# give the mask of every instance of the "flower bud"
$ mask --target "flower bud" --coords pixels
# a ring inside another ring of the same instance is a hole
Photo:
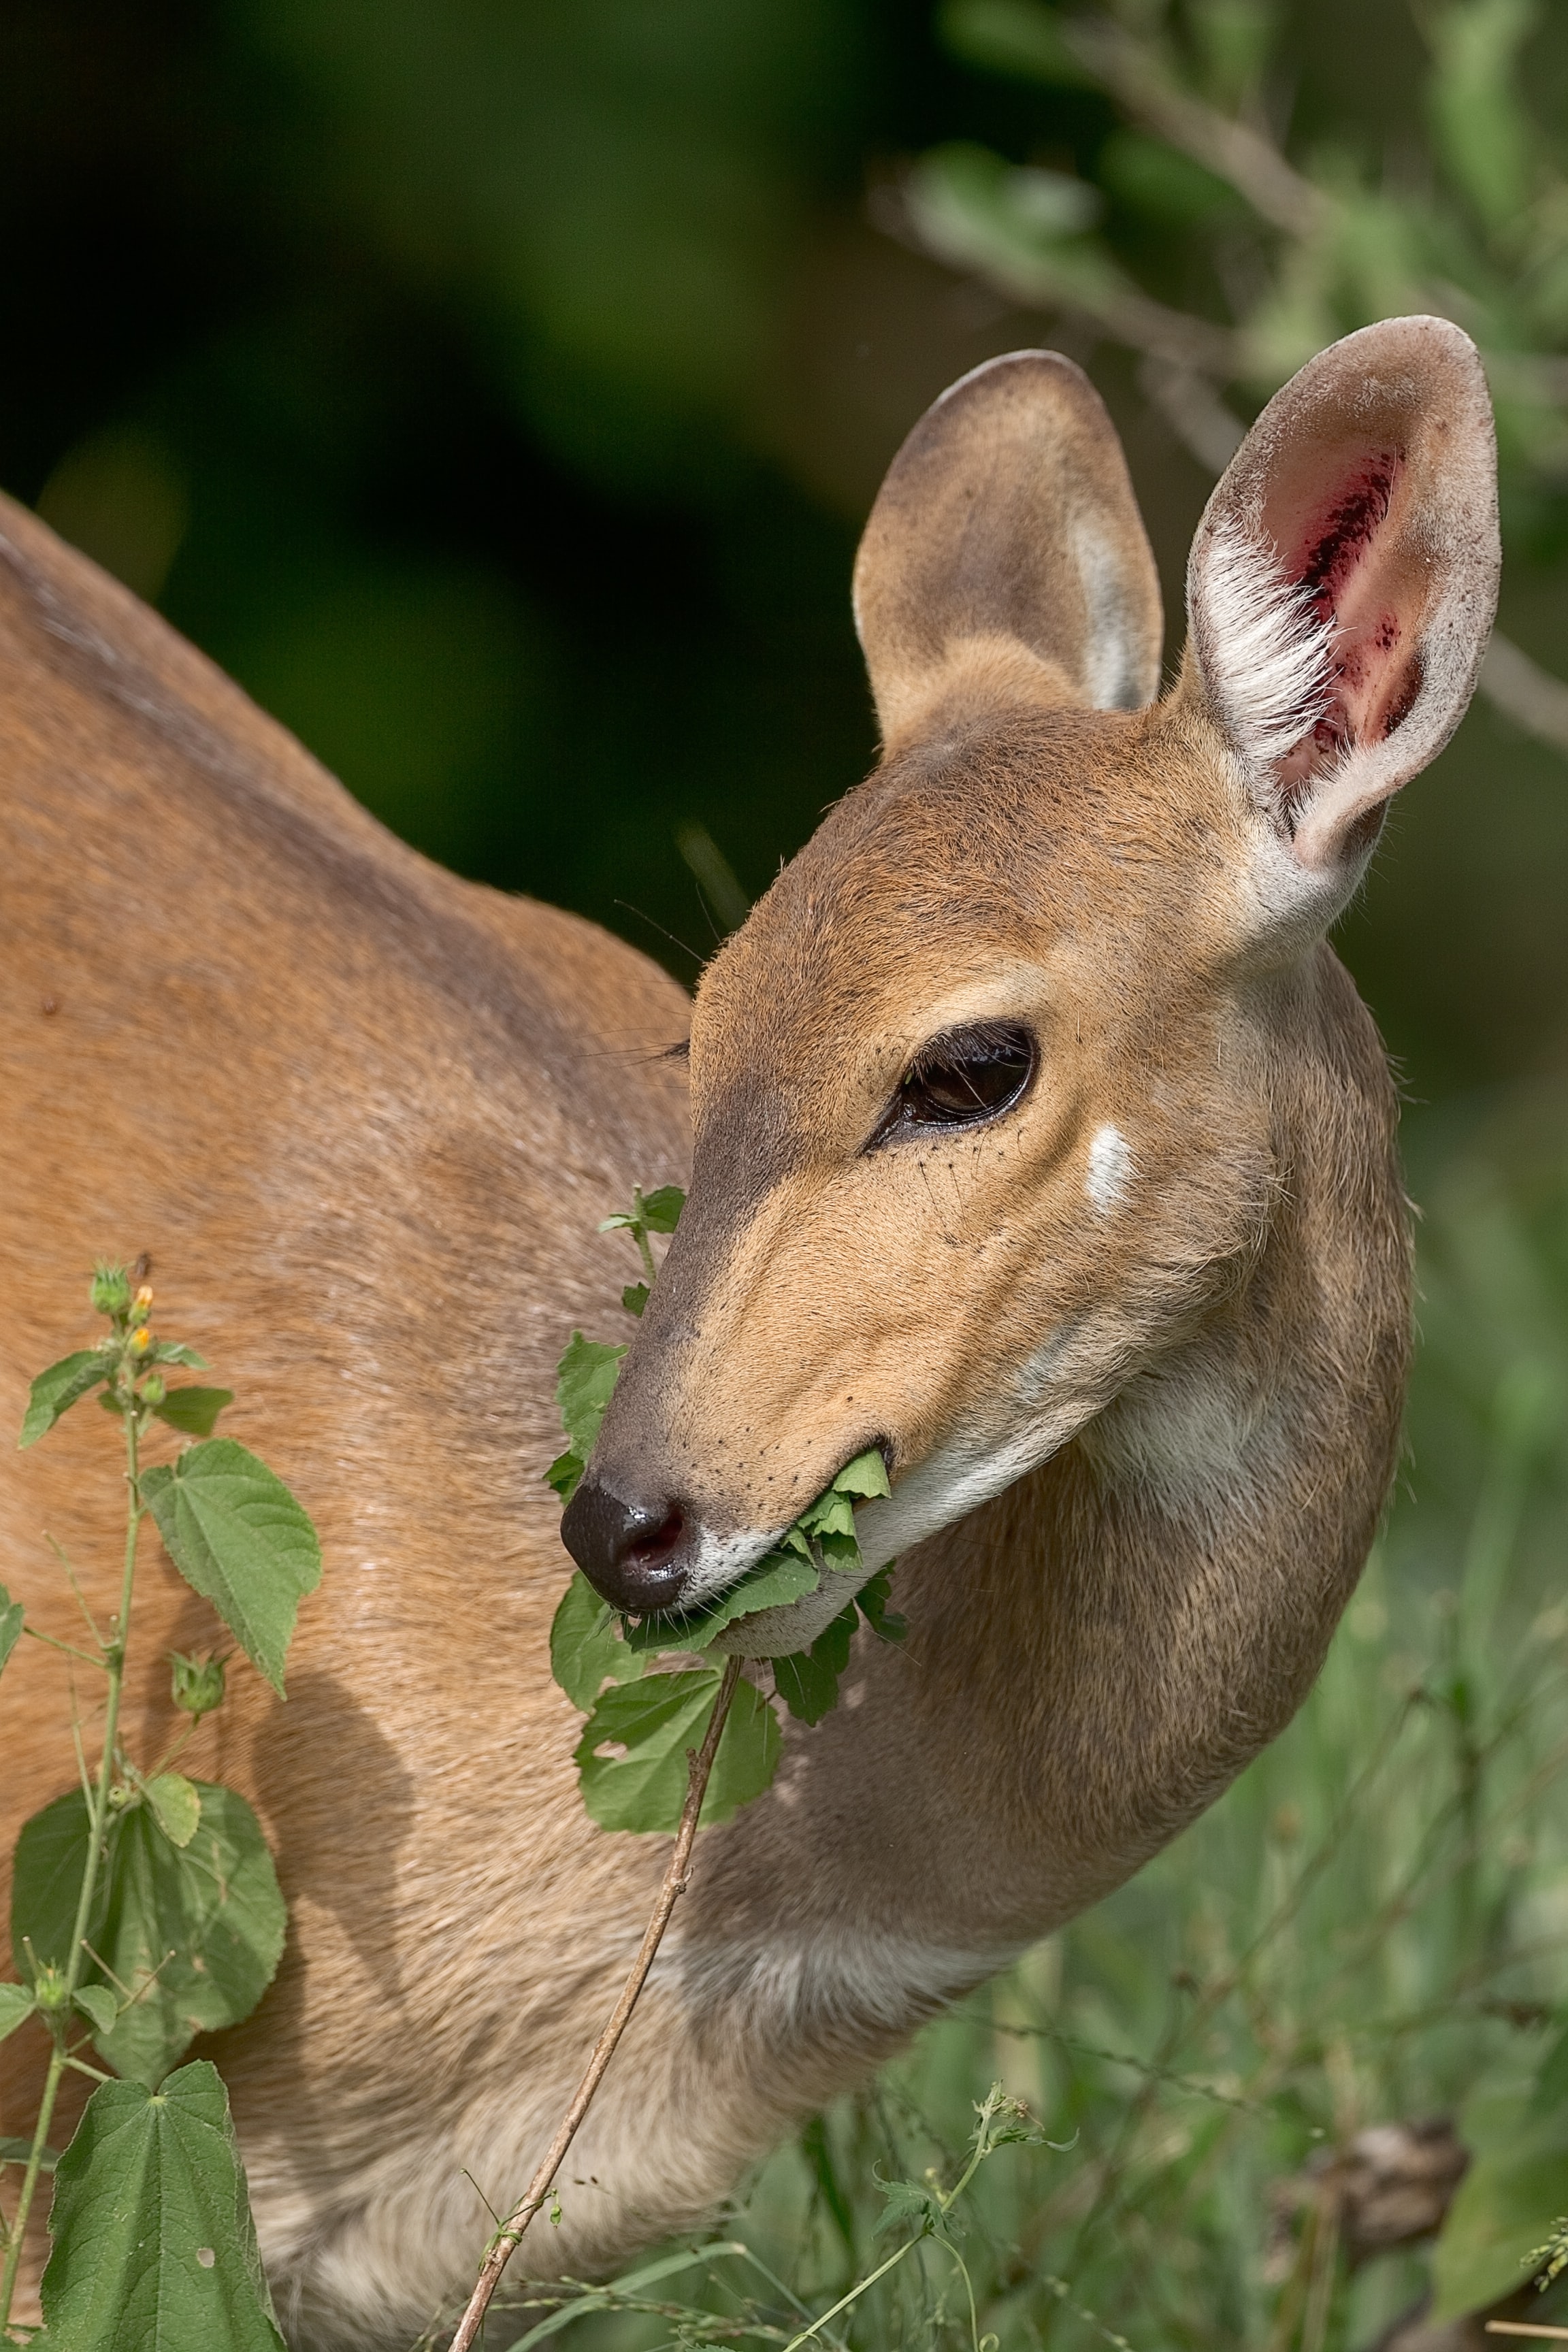
[[[46,1962],[37,1967],[32,1988],[33,1997],[38,2010],[47,2015],[59,2012],[68,2006],[64,1974],[51,1964]]]
[[[153,1371],[144,1376],[138,1393],[143,1402],[155,1407],[163,1402],[167,1393],[166,1384],[161,1373]]]
[[[121,1316],[128,1311],[132,1303],[132,1293],[125,1269],[121,1266],[101,1263],[95,1267],[91,1284],[90,1299],[93,1311],[109,1316]]]
[[[145,1354],[152,1343],[153,1335],[150,1328],[143,1325],[131,1332],[130,1344],[132,1353],[139,1356]]]
[[[171,1653],[173,1704],[197,1720],[218,1706],[224,1699],[226,1685],[226,1660],[222,1655],[198,1656]]]
[[[153,1300],[153,1291],[150,1285],[143,1284],[138,1289],[135,1295],[135,1305],[142,1309],[150,1310]]]

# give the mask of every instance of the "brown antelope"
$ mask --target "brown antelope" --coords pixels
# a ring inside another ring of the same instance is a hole
[[[1058,356],[1024,352],[966,376],[921,419],[894,463],[860,547],[854,593],[885,750],[685,996],[648,961],[580,920],[455,880],[397,843],[160,620],[14,508],[2,540],[8,1327],[0,1417],[17,1426],[27,1374],[80,1339],[61,1320],[95,1253],[149,1254],[161,1305],[241,1392],[230,1423],[293,1483],[323,1530],[328,1572],[301,1614],[285,1706],[248,1675],[191,1764],[250,1790],[279,1851],[292,1926],[281,1973],[254,2020],[219,2042],[278,2305],[300,2347],[396,2347],[468,2275],[488,2225],[464,2168],[500,2206],[529,2175],[614,1996],[664,1864],[665,1842],[600,1833],[584,1816],[570,1759],[578,1721],[550,1679],[546,1632],[569,1568],[552,1492],[553,1364],[572,1326],[615,1337],[624,1269],[594,1229],[631,1187],[686,1178],[691,1197],[563,1535],[601,1591],[637,1610],[721,1589],[752,1564],[849,1457],[880,1444],[893,1492],[862,1513],[868,1569],[897,1554],[907,1647],[862,1642],[838,1712],[789,1741],[774,1790],[700,1843],[694,1885],[562,2182],[562,2224],[530,2236],[519,2263],[595,2271],[702,2213],[791,2123],[879,2060],[940,2004],[1121,1881],[1218,1793],[1300,1705],[1367,1551],[1393,1466],[1408,1346],[1408,1247],[1384,1053],[1324,933],[1362,877],[1390,794],[1432,759],[1464,712],[1493,609],[1498,558],[1490,414],[1474,348],[1451,324],[1420,318],[1368,328],[1315,359],[1271,402],[1212,498],[1191,554],[1189,647],[1163,699],[1156,576],[1112,427],[1085,377]],[[5,1475],[5,1573],[43,1623],[71,1631],[41,1536],[48,1528],[108,1595],[116,1549],[103,1500],[112,1433],[82,1412]],[[28,1649],[3,1685],[5,1836],[71,1779],[58,1658]],[[207,1612],[159,1562],[128,1729],[150,1751],[164,1727],[167,1648],[202,1643]],[[6,2131],[30,2117],[41,2037],[13,2036]],[[819,1601],[747,1643],[795,1646]]]

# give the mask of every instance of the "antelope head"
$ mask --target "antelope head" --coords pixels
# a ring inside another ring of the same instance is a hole
[[[1058,355],[1023,352],[976,369],[928,411],[893,462],[858,551],[854,603],[885,747],[875,773],[837,805],[703,974],[689,1039],[695,1156],[689,1201],[563,1534],[598,1590],[641,1612],[712,1596],[747,1570],[852,1456],[880,1446],[893,1491],[859,1515],[868,1569],[973,1508],[1064,1445],[1138,1374],[1160,1368],[1246,1280],[1268,1235],[1280,1185],[1272,1076],[1323,972],[1319,943],[1363,875],[1390,796],[1442,748],[1467,705],[1494,605],[1498,562],[1491,416],[1476,351],[1453,325],[1422,317],[1364,329],[1314,359],[1269,403],[1212,497],[1189,560],[1189,645],[1175,685],[1158,701],[1162,619],[1155,569],[1112,425],[1086,377]],[[815,1632],[816,1600],[794,1612],[789,1648]]]

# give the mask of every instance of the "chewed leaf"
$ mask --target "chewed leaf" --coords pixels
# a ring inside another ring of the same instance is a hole
[[[584,1804],[592,1818],[605,1829],[670,1833],[678,1827],[689,1788],[688,1751],[701,1746],[721,1677],[706,1668],[658,1675],[606,1691],[596,1706],[576,1750]],[[766,1701],[752,1685],[739,1683],[721,1739],[700,1820],[702,1825],[724,1820],[769,1785],[782,1748],[777,1724]]]
[[[182,1849],[189,1845],[199,1823],[202,1801],[195,1784],[180,1773],[168,1771],[159,1774],[147,1784],[146,1794],[161,1829],[174,1845]]]
[[[223,2083],[209,2061],[196,2061],[171,2075],[154,2093],[136,2082],[106,2082],[94,2092],[70,2146],[58,2162],[51,2217],[53,2249],[41,2286],[49,2342],[107,2352],[284,2352],[260,2263],[246,2183]]]
[[[233,1402],[233,1392],[221,1388],[188,1385],[169,1391],[153,1411],[161,1421],[182,1433],[203,1438],[210,1435],[222,1411]]]
[[[0,1583],[0,1669],[4,1668],[5,1664],[23,1631],[25,1615],[23,1604],[12,1600],[4,1585]]]
[[[889,1609],[894,1564],[890,1563],[870,1579],[856,1596],[856,1606],[876,1634],[889,1642],[900,1643],[905,1637],[908,1630],[905,1619]]]
[[[233,1440],[215,1439],[185,1450],[173,1465],[144,1472],[140,1487],[172,1561],[196,1591],[210,1601],[258,1668],[282,1695],[284,1662],[300,1598],[316,1589],[322,1570],[320,1547],[310,1517],[281,1480],[247,1449]]]
[[[616,1615],[578,1570],[571,1579],[555,1614],[551,1632],[551,1662],[554,1679],[574,1706],[585,1713],[592,1710],[606,1680],[622,1683],[642,1676],[647,1661],[618,1636]]]
[[[645,1281],[623,1287],[621,1303],[625,1310],[639,1318],[645,1311],[650,1293],[649,1286]]]
[[[702,1670],[653,1675],[607,1691],[595,1706],[575,1752],[584,1804],[592,1818],[606,1830],[672,1832],[678,1825],[689,1786],[687,1750],[700,1747],[721,1679],[717,1671]]]
[[[807,1650],[773,1659],[775,1688],[791,1714],[809,1726],[817,1723],[837,1702],[839,1676],[847,1664],[858,1616],[853,1601],[825,1630]]]
[[[862,1498],[886,1497],[891,1494],[885,1462],[879,1449],[871,1448],[856,1457],[840,1471],[832,1483],[832,1491]]]
[[[626,1351],[626,1346],[592,1341],[576,1330],[559,1361],[556,1401],[573,1454],[584,1463],[591,1453]]]
[[[571,1500],[583,1475],[585,1466],[584,1460],[574,1451],[568,1450],[557,1457],[543,1475],[544,1482],[549,1484],[558,1495],[563,1506]]]
[[[821,1570],[803,1545],[804,1558],[793,1550],[770,1553],[710,1605],[626,1625],[626,1642],[635,1650],[701,1651],[728,1625],[749,1614],[791,1602],[818,1589]]]
[[[19,1447],[26,1448],[42,1437],[68,1409],[110,1376],[111,1366],[103,1349],[79,1351],[60,1360],[33,1380],[18,1442]]]

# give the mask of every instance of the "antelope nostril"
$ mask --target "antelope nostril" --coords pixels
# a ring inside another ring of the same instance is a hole
[[[681,1505],[665,1498],[651,1506],[627,1502],[596,1479],[584,1479],[562,1518],[562,1537],[567,1549],[596,1591],[615,1606],[639,1614],[675,1606],[687,1584],[689,1571],[683,1554],[689,1551],[692,1525]]]

